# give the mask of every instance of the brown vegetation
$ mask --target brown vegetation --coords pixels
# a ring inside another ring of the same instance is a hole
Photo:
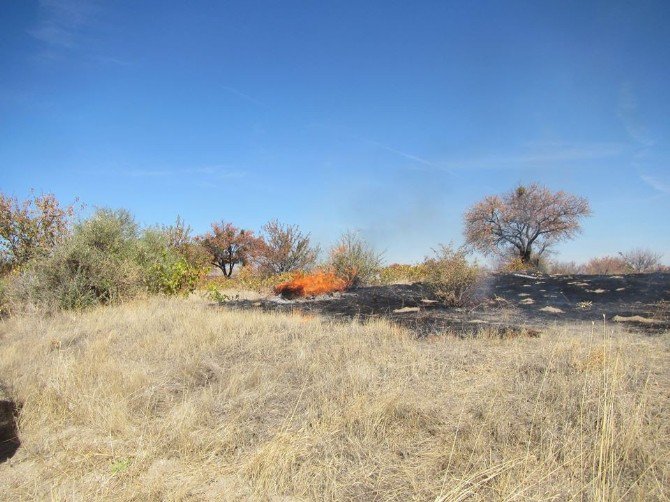
[[[537,500],[560,499],[609,500],[668,500],[670,481],[670,405],[668,398],[667,336],[650,338],[621,333],[618,327],[582,332],[554,331],[537,338],[456,339],[447,336],[420,341],[386,322],[338,324],[305,316],[222,311],[197,300],[156,298],[149,301],[91,310],[81,315],[59,314],[48,320],[20,316],[0,324],[0,371],[14,401],[24,403],[19,420],[21,446],[12,458],[0,466],[0,493],[5,500],[83,499],[90,500],[267,500],[281,496],[304,500]]]
[[[239,264],[244,265],[248,263],[258,255],[261,245],[261,240],[253,235],[252,231],[243,229],[239,229],[229,222],[216,222],[211,224],[212,230],[201,238],[201,242],[210,254],[212,265],[218,267],[226,277],[231,277],[235,266]]]
[[[657,271],[661,268],[661,261],[662,254],[654,252],[648,249],[640,248],[636,248],[627,252],[619,253],[627,268],[635,273],[645,273]]]
[[[340,238],[338,242],[330,251],[329,266],[337,276],[344,280],[350,286],[356,286],[364,283],[373,281],[377,276],[381,268],[382,260],[382,255],[374,250],[359,234],[353,231],[347,231]]]
[[[10,269],[26,263],[32,258],[46,254],[65,238],[69,232],[72,218],[74,214],[74,206],[62,206],[53,194],[34,195],[29,199],[19,202],[17,198],[0,193],[0,273],[4,269]]]
[[[320,248],[311,246],[309,234],[303,234],[298,226],[282,224],[276,220],[272,220],[263,227],[263,237],[258,258],[258,264],[261,272],[268,275],[307,270],[315,265]]]
[[[469,209],[465,215],[465,235],[467,243],[483,253],[488,254],[513,249],[524,263],[531,263],[531,258],[540,256],[554,244],[562,240],[571,238],[580,231],[580,219],[591,214],[589,205],[586,199],[560,191],[552,192],[547,188],[537,184],[531,184],[527,186],[520,186],[502,195],[489,196]]]
[[[473,295],[482,272],[477,266],[469,263],[467,259],[467,252],[463,249],[454,249],[450,246],[442,245],[435,252],[435,256],[425,260],[424,265],[426,272],[426,282],[431,288],[433,295],[447,305],[452,306],[462,306],[469,302]]]
[[[613,275],[624,274],[629,271],[624,260],[617,256],[603,256],[591,259],[583,266],[583,273],[590,275]]]

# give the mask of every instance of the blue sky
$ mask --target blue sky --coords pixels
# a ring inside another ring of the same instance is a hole
[[[143,223],[170,223],[179,214],[198,232],[205,231],[211,221],[224,219],[254,230],[271,218],[298,224],[327,246],[346,228],[357,228],[393,261],[419,260],[440,242],[462,242],[462,212],[483,197],[532,180],[588,197],[594,212],[578,238],[557,248],[561,259],[577,260],[643,245],[670,256],[670,3],[666,1],[538,2],[388,2],[210,2],[42,0],[1,2],[0,11],[0,190],[24,198],[31,189],[54,193],[66,203],[77,197],[90,206],[126,207]]]

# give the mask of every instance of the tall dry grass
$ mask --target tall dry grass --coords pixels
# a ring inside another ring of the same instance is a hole
[[[0,498],[4,500],[343,500],[663,500],[669,497],[670,407],[668,396],[668,336],[648,338],[597,327],[576,332],[557,330],[538,338],[459,340],[448,336],[421,341],[387,323],[337,324],[317,318],[220,310],[200,300],[157,299],[78,313],[64,313],[51,318],[14,318],[0,324],[0,378],[23,405],[19,423],[22,445],[14,457],[0,466]]]

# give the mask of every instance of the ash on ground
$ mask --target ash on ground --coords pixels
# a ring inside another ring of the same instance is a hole
[[[287,300],[280,297],[225,302],[225,308],[289,312],[324,315],[335,319],[364,321],[377,318],[384,318],[410,329],[418,336],[438,335],[447,332],[462,336],[475,336],[484,330],[488,333],[499,333],[500,338],[520,333],[535,336],[550,326],[584,324],[590,328],[594,322],[601,326],[603,322],[621,324],[634,331],[655,334],[670,330],[670,273],[617,275],[613,276],[573,275],[558,276],[515,274],[492,274],[483,282],[470,306],[459,308],[447,307],[435,299],[426,285],[419,283],[361,287],[344,292],[310,298]]]

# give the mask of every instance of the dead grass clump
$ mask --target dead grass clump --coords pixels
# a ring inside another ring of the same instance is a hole
[[[533,328],[527,327],[500,325],[479,325],[476,330],[471,333],[471,336],[482,339],[495,339],[508,340],[518,338],[539,338],[542,333],[538,330]]]
[[[63,313],[46,320],[35,317],[12,318],[0,324],[0,375],[12,388],[12,399],[24,403],[18,424],[22,444],[12,459],[0,465],[0,495],[7,500],[64,499],[111,500],[268,500],[277,495],[303,500],[544,500],[548,499],[661,500],[669,498],[670,408],[668,401],[667,336],[651,338],[621,333],[555,331],[540,338],[442,339],[428,344],[385,322],[343,324],[288,315],[216,310],[201,300],[164,298],[77,313]]]

